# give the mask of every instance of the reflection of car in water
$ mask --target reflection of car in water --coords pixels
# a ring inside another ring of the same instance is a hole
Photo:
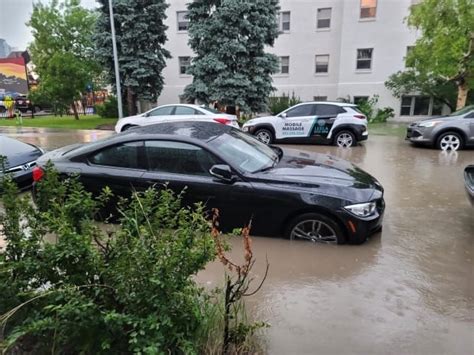
[[[220,209],[220,226],[225,230],[241,227],[252,220],[252,233],[256,235],[285,235],[292,239],[305,239],[330,243],[363,243],[370,234],[380,229],[384,210],[383,189],[377,180],[351,163],[323,154],[309,153],[269,146],[231,126],[209,122],[185,122],[165,123],[136,128],[101,141],[79,146],[70,146],[48,153],[38,161],[37,176],[41,176],[41,169],[50,158],[60,173],[79,172],[81,180],[87,190],[97,194],[107,185],[118,195],[129,195],[132,188],[140,190],[165,184],[179,193],[186,187],[185,202],[189,205],[202,201],[209,208]]]
[[[32,176],[32,170],[35,165],[36,167],[36,161],[43,153],[42,149],[30,144],[25,143],[5,136],[0,135],[0,156],[6,157],[5,172],[12,174],[13,179],[20,189],[26,189],[30,187],[33,181]],[[0,165],[0,175],[3,174],[2,168]]]
[[[243,125],[243,130],[254,135],[264,143],[269,144],[276,142],[285,143],[315,143],[332,144],[342,147],[348,147],[356,145],[360,141],[366,140],[368,136],[366,116],[360,112],[356,105],[352,104],[337,102],[309,102],[296,105],[282,112],[275,116],[263,117],[259,117],[248,121]]]
[[[465,188],[471,203],[474,207],[474,165],[470,165],[465,168],[464,172]]]
[[[430,145],[442,150],[450,150],[455,151],[463,148],[467,146],[474,146],[474,105],[466,107],[447,116],[428,119],[411,123],[407,128],[407,132],[406,139],[416,145]]]

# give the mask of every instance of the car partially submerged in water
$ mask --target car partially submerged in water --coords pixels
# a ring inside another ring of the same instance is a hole
[[[32,170],[36,165],[37,159],[43,155],[44,151],[40,148],[34,145],[22,142],[18,140],[2,135],[0,135],[0,157],[2,157],[3,162],[0,166],[0,177],[6,173],[10,173],[20,190],[24,190],[30,188],[33,181]]]
[[[474,206],[474,165],[470,165],[465,168],[464,173],[464,178],[466,191],[469,199],[472,205]]]

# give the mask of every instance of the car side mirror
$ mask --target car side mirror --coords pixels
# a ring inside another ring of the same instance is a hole
[[[213,165],[209,171],[211,175],[221,180],[231,183],[235,181],[235,178],[230,167],[227,165],[221,164],[223,165],[218,164],[220,165]]]
[[[287,117],[287,114],[285,113],[281,113],[279,116],[284,119],[288,118]]]

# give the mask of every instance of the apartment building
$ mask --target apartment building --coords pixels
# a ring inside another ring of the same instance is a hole
[[[405,57],[407,52],[415,42],[417,33],[407,27],[405,20],[409,13],[409,8],[418,0],[280,0],[281,9],[278,20],[280,34],[273,47],[267,50],[280,58],[279,72],[272,77],[277,90],[274,95],[294,94],[304,101],[348,99],[354,102],[375,95],[379,95],[379,107],[393,107],[396,118],[409,120],[416,117],[442,114],[443,107],[431,98],[419,96],[415,94],[397,100],[383,84],[390,75],[405,68]],[[167,11],[168,39],[166,46],[172,54],[173,58],[169,59],[164,74],[166,85],[157,103],[162,104],[178,102],[185,86],[192,81],[192,77],[184,73],[194,54],[188,45],[186,3],[190,0],[172,0]]]

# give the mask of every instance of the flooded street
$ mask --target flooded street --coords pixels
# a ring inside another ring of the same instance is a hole
[[[299,149],[330,154],[349,160],[376,177],[385,188],[386,211],[382,231],[360,246],[338,246],[314,244],[309,242],[257,237],[253,238],[253,249],[257,262],[254,269],[256,284],[264,272],[266,257],[270,265],[269,275],[261,291],[247,300],[250,312],[258,319],[266,321],[272,326],[265,331],[269,354],[474,354],[474,209],[468,201],[463,184],[463,168],[470,163],[474,165],[474,149],[447,154],[434,149],[414,148],[397,136],[372,136],[361,146],[347,149],[325,146],[285,146]],[[65,131],[25,128],[20,130],[0,128],[0,133],[49,149],[69,144],[99,139],[113,133],[104,131]],[[199,279],[210,287],[221,285],[223,278],[223,267],[215,262],[199,275]],[[232,255],[237,261],[242,254],[240,241],[234,239]]]

